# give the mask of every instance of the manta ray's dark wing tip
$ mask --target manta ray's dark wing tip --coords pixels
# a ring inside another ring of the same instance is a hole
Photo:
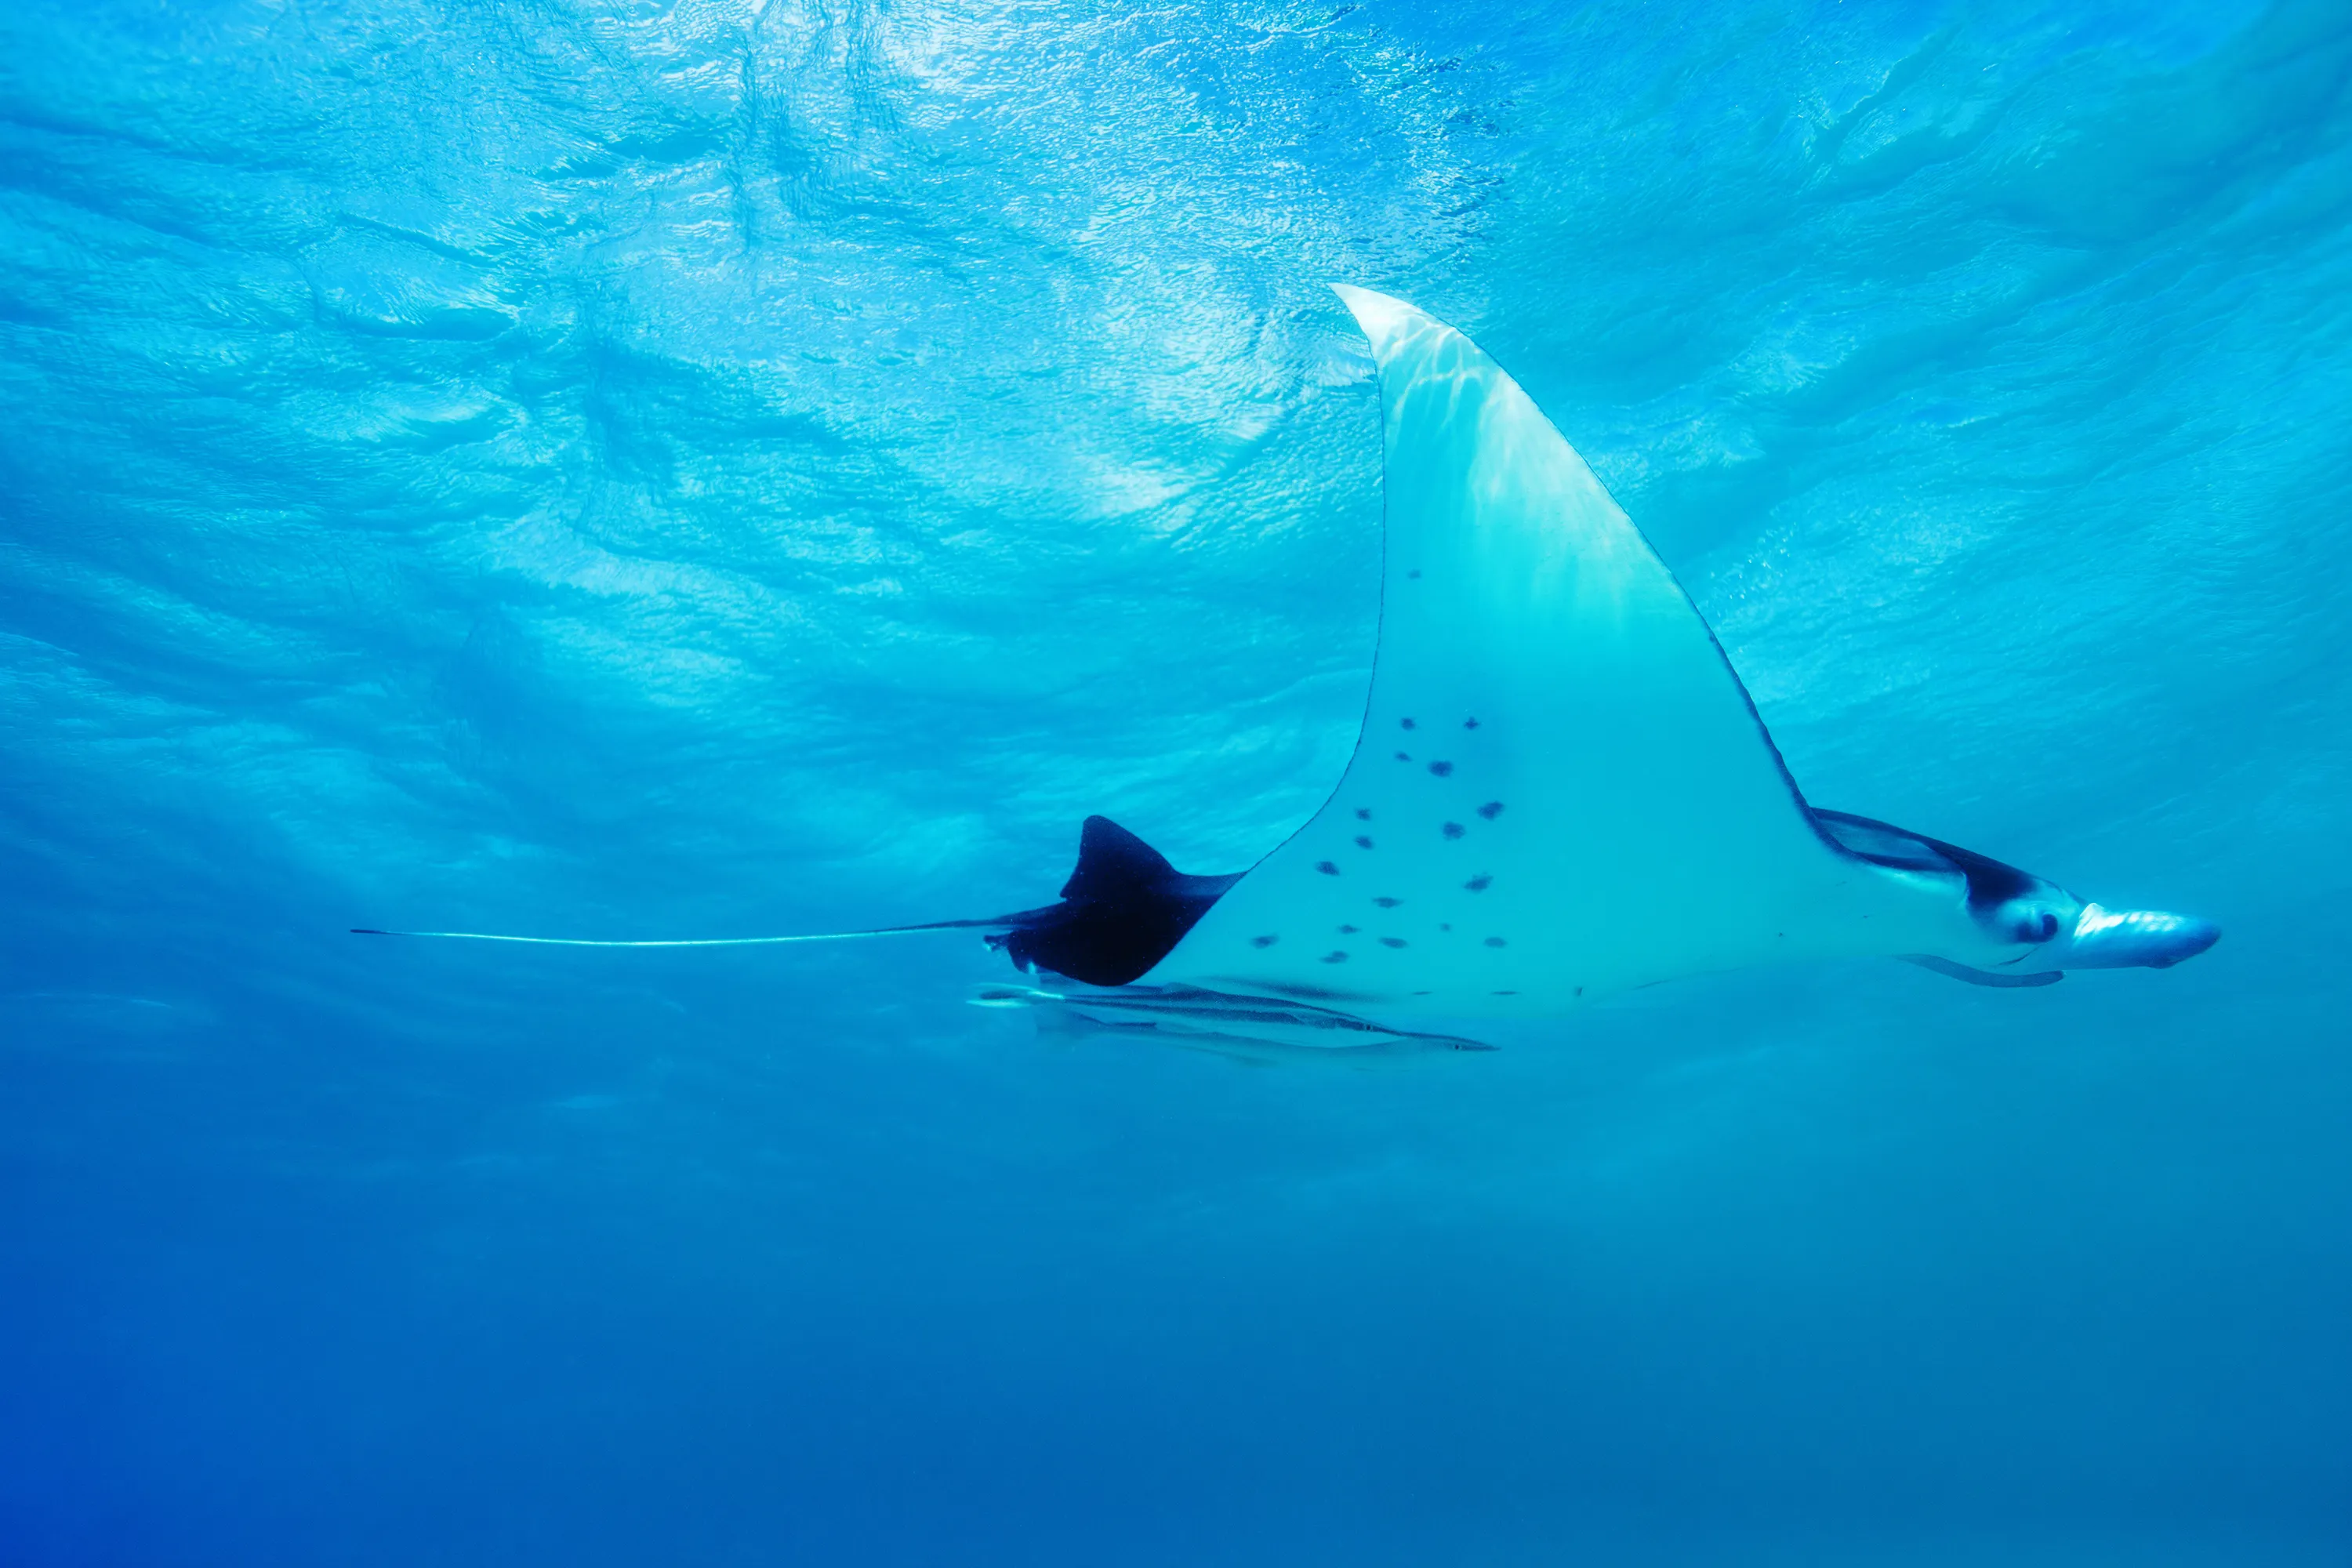
[[[1093,815],[1083,821],[1078,862],[1060,893],[1065,900],[1118,898],[1137,888],[1151,886],[1179,875],[1170,862],[1139,837],[1102,815]]]
[[[1130,984],[1155,966],[1240,876],[1186,876],[1141,839],[1103,816],[1092,816],[1083,823],[1078,863],[1062,890],[1063,903],[991,923],[1013,924],[1016,929],[988,940],[1024,970],[1039,966],[1087,984],[1108,987]]]

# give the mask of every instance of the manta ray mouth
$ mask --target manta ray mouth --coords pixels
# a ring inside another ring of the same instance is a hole
[[[2221,932],[2212,921],[2156,910],[2110,911],[2095,903],[2086,905],[2077,921],[2064,964],[2071,968],[2147,967],[2165,970],[2205,952],[2218,942]]]

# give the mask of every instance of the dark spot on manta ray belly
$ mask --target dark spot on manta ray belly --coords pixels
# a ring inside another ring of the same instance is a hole
[[[1417,728],[1415,720],[1411,717],[1404,717],[1400,720],[1402,729],[1409,731]]]
[[[1383,937],[1379,939],[1381,944],[1391,949],[1401,949],[1409,945],[1405,940],[1392,937]]]
[[[1331,952],[1322,956],[1319,962],[1328,964],[1344,963],[1348,961],[1349,955],[1345,951],[1336,950]]]
[[[1507,940],[1500,937],[1489,937],[1485,940],[1485,945],[1490,948],[1502,948],[1507,945]]]
[[[1454,764],[1446,761],[1433,761],[1428,764],[1428,771],[1433,775],[1440,777],[1448,776],[1453,772]]]
[[[1466,830],[1461,824],[1451,822],[1446,822],[1442,825],[1442,834],[1448,839],[1460,839]]]
[[[1374,847],[1374,841],[1369,836],[1359,836],[1353,840],[1357,847],[1369,851]]]
[[[1492,879],[1491,875],[1482,873],[1470,879],[1464,885],[1466,889],[1475,892],[1482,891],[1491,885]]]
[[[1412,760],[1408,752],[1399,751],[1394,754],[1396,760],[1402,763],[1408,763]]]
[[[1275,944],[1278,940],[1278,936],[1275,934],[1265,934],[1251,938],[1251,944],[1255,947],[1262,949]]]
[[[1379,907],[1385,909],[1392,909],[1399,906],[1402,900],[1392,897],[1377,897],[1372,901]]]
[[[1350,924],[1341,924],[1337,929],[1339,933],[1345,935],[1356,934],[1361,929]]]
[[[1408,572],[1407,575],[1409,579],[1417,580],[1421,578],[1423,574],[1421,570],[1414,569]]]
[[[1331,861],[1326,860],[1316,863],[1316,868],[1319,873],[1331,876],[1336,876],[1339,875],[1339,868]]]
[[[1463,728],[1466,730],[1475,730],[1481,727],[1478,720],[1474,716],[1465,719]]]
[[[1441,923],[1438,928],[1441,932],[1450,933],[1454,927],[1449,923]]]
[[[1512,996],[1519,994],[1515,990],[1496,990],[1490,994],[1496,996]]]
[[[1499,816],[1505,808],[1504,804],[1498,801],[1491,801],[1479,807],[1477,813],[1482,818],[1491,821]]]
[[[1368,822],[1372,819],[1372,812],[1368,808],[1360,808],[1356,810],[1355,814],[1358,819]]]

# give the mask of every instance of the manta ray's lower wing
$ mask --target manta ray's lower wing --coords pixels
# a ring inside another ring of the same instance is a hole
[[[1371,343],[1384,423],[1386,539],[1379,647],[1362,734],[1340,785],[1318,815],[1240,880],[1147,977],[1150,982],[1465,1013],[1549,1013],[1603,993],[1703,971],[1858,946],[1848,911],[1857,865],[1824,842],[1711,631],[1667,569],[1581,459],[1517,384],[1466,337],[1398,300],[1345,287],[1338,290]]]
[[[2032,988],[2056,984],[2065,978],[2062,971],[2047,970],[2007,973],[1977,968],[1931,954],[1901,954],[1906,961],[1935,973],[1975,985],[1998,988]]]

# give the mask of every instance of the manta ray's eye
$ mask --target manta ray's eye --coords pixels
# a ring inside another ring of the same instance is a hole
[[[2053,940],[2058,932],[2060,923],[2056,915],[2049,910],[2027,910],[2016,922],[2016,937],[2021,942],[2042,943]]]

